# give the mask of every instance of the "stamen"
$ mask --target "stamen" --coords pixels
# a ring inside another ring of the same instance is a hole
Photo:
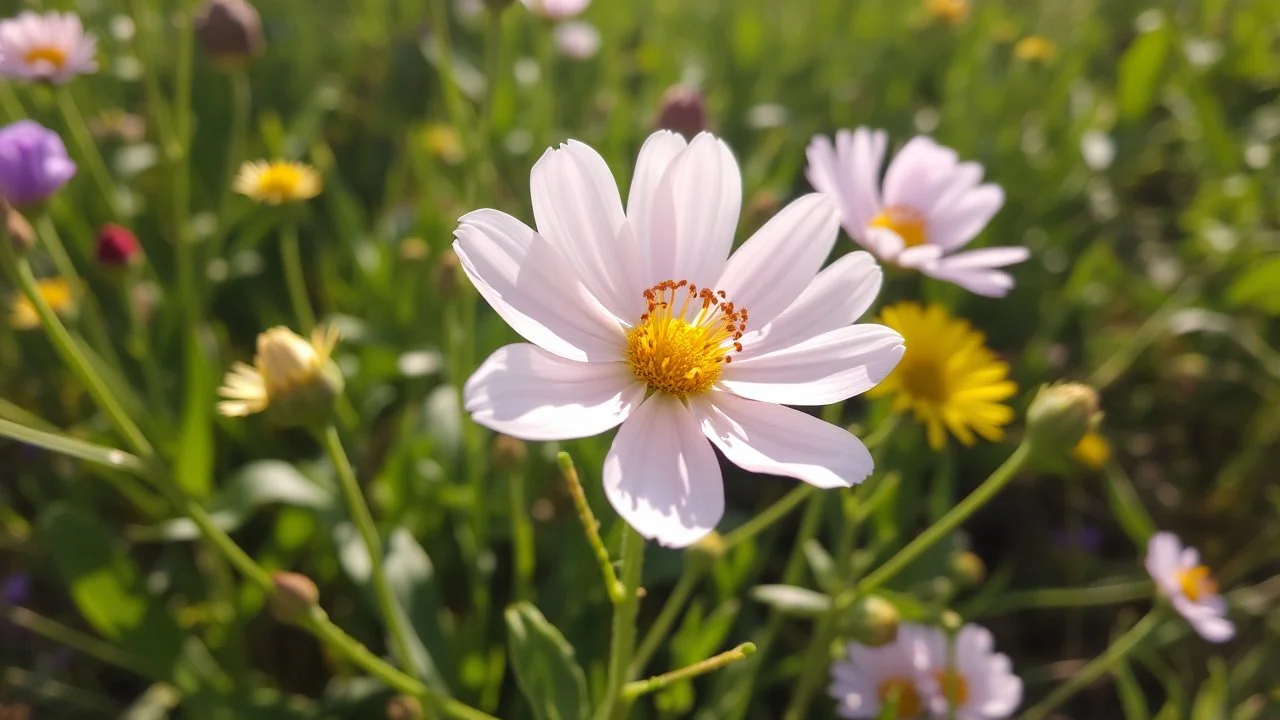
[[[746,330],[747,312],[728,301],[725,292],[699,287],[685,280],[666,280],[642,292],[648,306],[636,326],[628,332],[627,360],[634,373],[652,389],[683,397],[706,392],[719,380],[722,365],[731,362],[730,352],[742,351],[741,338]]]
[[[885,208],[881,213],[871,220],[870,226],[891,230],[901,238],[906,248],[926,244],[928,240],[925,217],[918,211],[908,206],[894,205]]]
[[[1218,593],[1218,586],[1208,567],[1200,565],[1187,569],[1177,571],[1176,577],[1181,588],[1186,597],[1193,602],[1198,603],[1205,599]]]

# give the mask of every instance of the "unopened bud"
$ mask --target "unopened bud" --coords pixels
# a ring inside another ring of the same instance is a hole
[[[311,579],[301,574],[290,572],[277,572],[272,575],[273,590],[268,600],[269,610],[278,621],[287,624],[298,624],[307,617],[318,602],[319,596],[318,588]]]
[[[420,720],[424,717],[420,701],[408,695],[396,695],[389,700],[386,707],[386,715],[389,720]]]
[[[691,139],[699,133],[707,129],[707,113],[704,98],[699,91],[681,86],[673,86],[664,93],[658,115],[654,125],[655,130],[667,129],[682,134],[686,139]]]
[[[98,262],[102,265],[112,267],[122,267],[131,265],[141,260],[141,247],[134,233],[127,228],[114,224],[106,224],[99,229],[97,237],[96,256]]]
[[[23,215],[0,199],[0,212],[5,215],[6,232],[11,243],[20,251],[24,251],[36,245],[36,238],[33,228]]]
[[[527,446],[522,440],[509,436],[500,434],[494,439],[491,458],[494,468],[500,471],[509,471],[517,469],[523,466],[527,457]]]
[[[939,618],[939,622],[942,627],[947,633],[952,634],[958,633],[964,626],[963,618],[956,612],[952,610],[947,610],[942,612]]]
[[[871,647],[879,647],[895,641],[897,638],[900,620],[900,613],[894,604],[882,597],[870,594],[856,601],[845,616],[845,626],[848,635],[861,644]]]
[[[960,551],[952,554],[949,565],[950,577],[962,587],[969,588],[976,587],[982,583],[986,575],[986,567],[981,558],[971,551]]]
[[[250,58],[263,53],[264,44],[259,13],[247,0],[207,0],[198,10],[195,19],[196,32],[205,53],[220,67],[228,69],[247,63]]]
[[[457,294],[459,285],[460,261],[453,249],[447,249],[440,257],[434,269],[435,282],[438,295],[444,299],[453,299]]]
[[[1036,454],[1057,459],[1067,456],[1090,429],[1094,427],[1100,418],[1098,395],[1094,389],[1080,383],[1061,383],[1042,387],[1033,400],[1027,412],[1027,441]]]

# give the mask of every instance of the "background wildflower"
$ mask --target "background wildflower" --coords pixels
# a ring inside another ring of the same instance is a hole
[[[129,265],[141,260],[141,247],[136,236],[127,228],[114,224],[106,224],[100,228],[97,234],[97,241],[95,255],[99,263],[105,266],[118,267]]]
[[[98,68],[95,57],[96,49],[96,37],[85,33],[79,17],[72,13],[49,12],[42,14],[25,10],[16,17],[0,21],[0,74],[10,77],[60,84],[78,75],[94,73]]]
[[[706,105],[702,93],[693,88],[677,85],[669,88],[664,92],[654,124],[654,130],[666,129],[678,133],[689,139],[708,129]]]
[[[832,665],[829,693],[837,703],[837,712],[841,717],[855,719],[880,717],[884,704],[896,695],[898,701],[896,718],[917,718],[930,707],[930,698],[922,695],[920,689],[922,675],[926,670],[924,635],[929,629],[915,624],[903,623],[899,627],[896,639],[892,642],[878,647],[870,647],[856,642],[847,644],[847,658]]]
[[[926,9],[935,20],[949,24],[956,24],[966,19],[970,11],[970,5],[968,0],[926,0]]]
[[[550,19],[557,20],[566,19],[578,15],[590,5],[591,0],[521,0],[525,7],[537,14]]]
[[[239,417],[270,410],[270,419],[284,426],[319,425],[326,421],[344,385],[341,373],[330,358],[339,336],[335,327],[316,327],[308,341],[284,327],[271,328],[258,336],[254,365],[237,362],[226,375],[218,394],[225,399],[218,404],[218,412],[226,416]]]
[[[245,0],[207,0],[198,7],[195,17],[196,32],[205,54],[221,67],[233,67],[246,62],[253,57],[262,54],[265,47],[259,14],[255,7]]]
[[[258,202],[273,205],[304,201],[317,196],[321,189],[321,178],[314,168],[304,163],[285,161],[251,161],[242,165],[233,183],[235,192],[245,195]]]
[[[1023,688],[1021,679],[1013,674],[1008,656],[994,651],[994,638],[988,629],[973,624],[967,624],[960,628],[952,641],[954,648],[948,648],[948,638],[937,629],[926,629],[920,634],[926,650],[926,672],[921,674],[921,692],[928,700],[929,708],[934,718],[948,718],[954,710],[956,720],[992,720],[1011,716],[1021,703]]]
[[[1149,540],[1145,566],[1160,592],[1187,621],[1200,636],[1212,642],[1225,642],[1235,636],[1235,625],[1226,618],[1226,604],[1208,567],[1201,564],[1198,550],[1184,546],[1175,534],[1168,532],[1157,532]]]
[[[58,134],[31,120],[21,120],[0,129],[0,197],[17,208],[42,202],[55,193],[76,174],[76,164],[69,158],[64,144]]]
[[[1055,44],[1047,38],[1037,35],[1021,38],[1014,47],[1014,55],[1018,60],[1035,63],[1050,63],[1057,57],[1057,49]]]
[[[591,59],[598,52],[601,42],[600,34],[593,24],[583,21],[567,21],[558,24],[553,31],[553,40],[558,51],[563,55],[572,59],[581,60]]]
[[[66,279],[58,277],[39,280],[38,289],[41,296],[54,312],[59,315],[72,315],[76,309],[75,298],[71,285]],[[29,330],[40,327],[41,322],[35,307],[28,298],[20,293],[16,293],[11,296],[10,303],[9,322],[14,329]]]

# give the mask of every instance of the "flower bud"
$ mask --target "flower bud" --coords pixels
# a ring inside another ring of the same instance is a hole
[[[1067,456],[1099,419],[1099,401],[1096,391],[1085,385],[1074,383],[1061,383],[1042,387],[1027,410],[1027,441],[1036,454],[1053,458],[1061,458]]]
[[[869,595],[858,599],[845,615],[844,624],[847,634],[859,643],[872,647],[879,647],[895,641],[898,634],[900,614],[897,608],[891,602],[880,596]]]
[[[238,362],[226,376],[219,393],[225,400],[218,405],[218,411],[225,416],[238,417],[264,411],[270,421],[285,427],[316,427],[327,423],[344,388],[342,372],[330,357],[338,339],[338,333],[334,327],[316,327],[309,342],[285,327],[276,327],[259,334],[253,366]]]
[[[114,224],[106,224],[99,229],[97,237],[96,256],[98,262],[102,265],[112,267],[120,267],[132,265],[141,260],[141,247],[134,233],[127,228]]]
[[[949,634],[953,634],[957,633],[963,628],[964,624],[963,618],[958,613],[953,610],[946,610],[939,616],[939,623],[943,629]]]
[[[699,133],[707,129],[707,113],[704,99],[701,93],[694,89],[676,85],[669,88],[664,94],[658,115],[654,124],[654,130],[667,129],[681,134],[687,139],[691,139]]]
[[[23,215],[0,199],[0,212],[5,215],[6,232],[10,241],[20,252],[32,248],[36,243],[36,238],[33,228]]]
[[[527,457],[527,446],[521,439],[499,434],[494,440],[491,453],[492,466],[499,471],[509,471],[517,469],[523,466]]]
[[[318,602],[319,596],[318,588],[311,579],[301,574],[290,572],[277,572],[272,575],[273,589],[268,599],[268,607],[273,616],[279,621],[286,624],[298,624],[307,617]]]
[[[389,720],[420,720],[424,717],[421,705],[417,699],[407,695],[396,695],[387,702],[386,715]]]
[[[247,63],[250,58],[262,53],[265,45],[262,34],[260,17],[257,10],[246,0],[208,0],[198,9],[195,21],[196,32],[204,51],[216,65],[224,69],[230,69]]]
[[[960,587],[971,588],[980,585],[985,578],[986,568],[981,558],[971,551],[960,551],[952,554],[949,563],[949,575]]]
[[[31,120],[20,120],[0,129],[0,198],[13,206],[22,207],[41,204],[64,186],[77,173],[77,165],[70,159],[63,142],[57,133]]]

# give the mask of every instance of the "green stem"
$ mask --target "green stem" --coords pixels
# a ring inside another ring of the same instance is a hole
[[[1079,588],[1041,589],[1010,593],[1001,596],[971,615],[975,618],[1000,614],[1023,609],[1074,608],[1124,603],[1151,597],[1153,591],[1152,582],[1145,580]]]
[[[642,673],[662,642],[670,631],[676,619],[680,616],[685,604],[705,572],[705,564],[686,562],[683,571],[676,585],[666,600],[659,614],[644,636],[631,662],[630,673],[633,677]]]
[[[557,459],[579,517],[604,579],[607,592],[612,602],[617,605],[626,600],[626,589],[615,573],[613,565],[599,532],[599,525],[588,504],[571,456],[566,452],[559,452]]]
[[[75,374],[126,442],[145,462],[155,457],[154,450],[139,428],[125,411],[111,390],[78,346],[70,334],[40,293],[28,260],[18,257],[13,244],[4,233],[0,231],[0,254],[19,287],[35,309],[50,339],[59,355]]]
[[[712,672],[735,662],[742,660],[756,652],[756,645],[749,643],[744,643],[733,649],[686,667],[644,680],[629,683],[623,687],[623,695],[629,702],[642,695],[656,692],[678,681],[689,679]]]
[[[526,478],[524,473],[518,470],[507,473],[510,494],[511,528],[514,560],[513,565],[513,582],[515,599],[532,601],[536,559],[534,530],[528,514],[526,491]]]
[[[17,626],[96,659],[102,662],[128,671],[145,678],[153,677],[154,673],[147,669],[144,662],[116,646],[80,632],[22,607],[4,607],[2,612],[5,619]]]
[[[294,315],[304,336],[310,333],[317,323],[307,294],[304,271],[297,233],[297,226],[291,221],[287,221],[281,228],[280,239],[281,257],[288,291]]]
[[[932,546],[954,531],[978,510],[988,503],[1023,469],[1031,455],[1030,446],[1025,442],[1017,447],[1011,456],[976,489],[950,511],[860,582],[857,587],[859,594],[865,594],[879,587],[890,580]]]
[[[1131,628],[1104,652],[1038,703],[1021,714],[1019,720],[1040,720],[1079,691],[1090,684],[1113,667],[1124,658],[1146,638],[1160,623],[1163,618],[1161,610],[1157,607]]]
[[[645,545],[644,539],[632,528],[624,523],[621,556],[623,593],[620,601],[615,603],[611,634],[610,657],[605,691],[595,715],[596,720],[619,720],[625,716],[629,701],[623,693],[623,686],[627,681],[635,644],[636,624],[639,607],[639,592]]]
[[[103,199],[107,205],[112,219],[122,218],[115,186],[101,154],[93,140],[83,117],[78,108],[69,86],[64,85],[58,88],[56,92],[59,108],[70,135],[96,184]]]
[[[329,425],[320,438],[337,472],[340,487],[349,511],[361,535],[369,555],[373,586],[390,634],[397,661],[404,667],[415,669],[414,657],[410,651],[410,629],[405,622],[405,616],[398,604],[385,574],[382,544],[373,518],[342,444],[336,427]]]
[[[0,437],[5,437],[53,452],[100,465],[108,468],[130,472],[140,476],[145,476],[148,469],[140,458],[117,449],[98,445],[57,433],[43,431],[0,418]]]

